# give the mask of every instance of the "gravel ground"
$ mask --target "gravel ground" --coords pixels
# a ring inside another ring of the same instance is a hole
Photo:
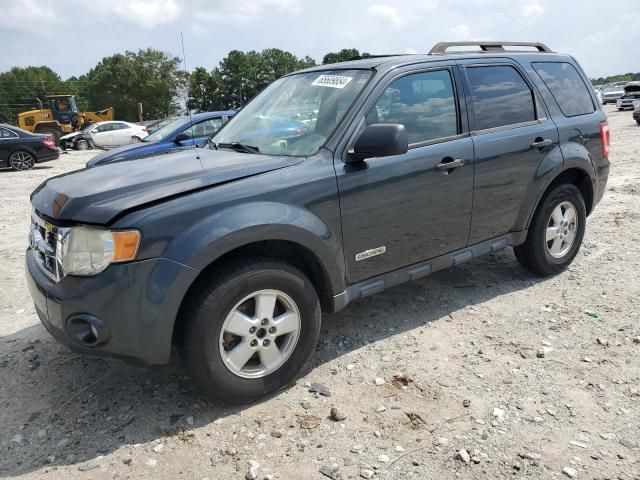
[[[302,378],[286,391],[251,406],[228,407],[211,404],[193,389],[177,357],[166,367],[140,370],[117,362],[74,355],[53,341],[39,323],[25,284],[23,266],[29,210],[28,195],[44,178],[80,168],[93,152],[73,152],[29,172],[0,171],[0,410],[0,477],[98,479],[373,478],[387,479],[462,478],[521,478],[640,479],[640,279],[640,128],[633,123],[630,113],[608,108],[613,135],[611,176],[606,196],[589,220],[583,248],[570,269],[554,278],[538,279],[519,267],[510,249],[393,289],[354,304],[339,314],[324,316],[320,343]],[[326,386],[329,397],[308,391],[314,382]]]

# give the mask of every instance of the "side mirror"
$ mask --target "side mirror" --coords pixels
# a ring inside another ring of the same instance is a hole
[[[372,158],[401,155],[408,151],[408,137],[404,125],[400,124],[381,124],[368,125],[356,141],[352,152],[349,153],[347,163],[355,163],[364,161],[368,158]]]
[[[178,133],[173,139],[174,144],[175,143],[178,143],[189,140],[192,138],[189,135],[183,132],[180,132],[182,133]]]

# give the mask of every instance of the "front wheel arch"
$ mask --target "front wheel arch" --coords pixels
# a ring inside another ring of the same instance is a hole
[[[214,260],[202,270],[192,283],[183,298],[174,323],[172,339],[174,343],[181,338],[184,325],[182,320],[189,305],[199,296],[202,291],[215,277],[217,273],[228,266],[244,259],[257,258],[285,261],[304,273],[313,285],[317,293],[322,310],[326,312],[332,312],[334,308],[332,286],[326,268],[318,257],[309,249],[297,243],[285,240],[267,240],[246,244],[227,252]]]

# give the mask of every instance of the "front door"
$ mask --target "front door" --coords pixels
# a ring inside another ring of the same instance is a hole
[[[349,284],[466,247],[471,217],[473,184],[473,144],[466,130],[466,120],[462,121],[454,77],[457,73],[454,67],[444,66],[440,68],[400,73],[385,84],[374,106],[365,111],[366,123],[401,123],[407,130],[410,145],[407,154],[390,157],[368,159],[360,165],[348,165],[338,160],[336,166],[341,208],[344,247]],[[457,166],[449,169],[447,163]]]
[[[556,155],[555,161],[549,163],[555,165],[562,162],[562,156],[558,147],[558,134],[556,125],[548,117],[534,90],[525,79],[524,74],[516,64],[488,59],[483,61],[473,60],[461,61],[469,90],[471,103],[469,117],[475,151],[475,166],[474,205],[469,244],[475,244],[513,231],[524,213],[523,206],[528,204],[527,199],[531,195],[528,191],[534,183],[542,162],[549,156]]]

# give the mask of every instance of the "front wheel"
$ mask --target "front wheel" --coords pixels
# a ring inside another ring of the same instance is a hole
[[[521,265],[537,274],[546,276],[558,273],[565,269],[573,260],[579,251],[585,231],[586,221],[586,209],[583,197],[579,189],[571,184],[563,184],[556,187],[545,196],[535,213],[531,223],[525,243],[514,248],[515,255]]]
[[[275,260],[255,260],[235,265],[216,275],[216,280],[204,288],[198,297],[193,299],[181,321],[186,322],[181,341],[181,350],[194,379],[213,397],[231,403],[246,403],[282,388],[294,379],[315,348],[320,328],[320,305],[314,286],[302,272],[288,263]]]
[[[89,145],[88,141],[84,139],[81,139],[77,141],[75,145],[76,150],[83,151],[88,150],[89,146]]]

